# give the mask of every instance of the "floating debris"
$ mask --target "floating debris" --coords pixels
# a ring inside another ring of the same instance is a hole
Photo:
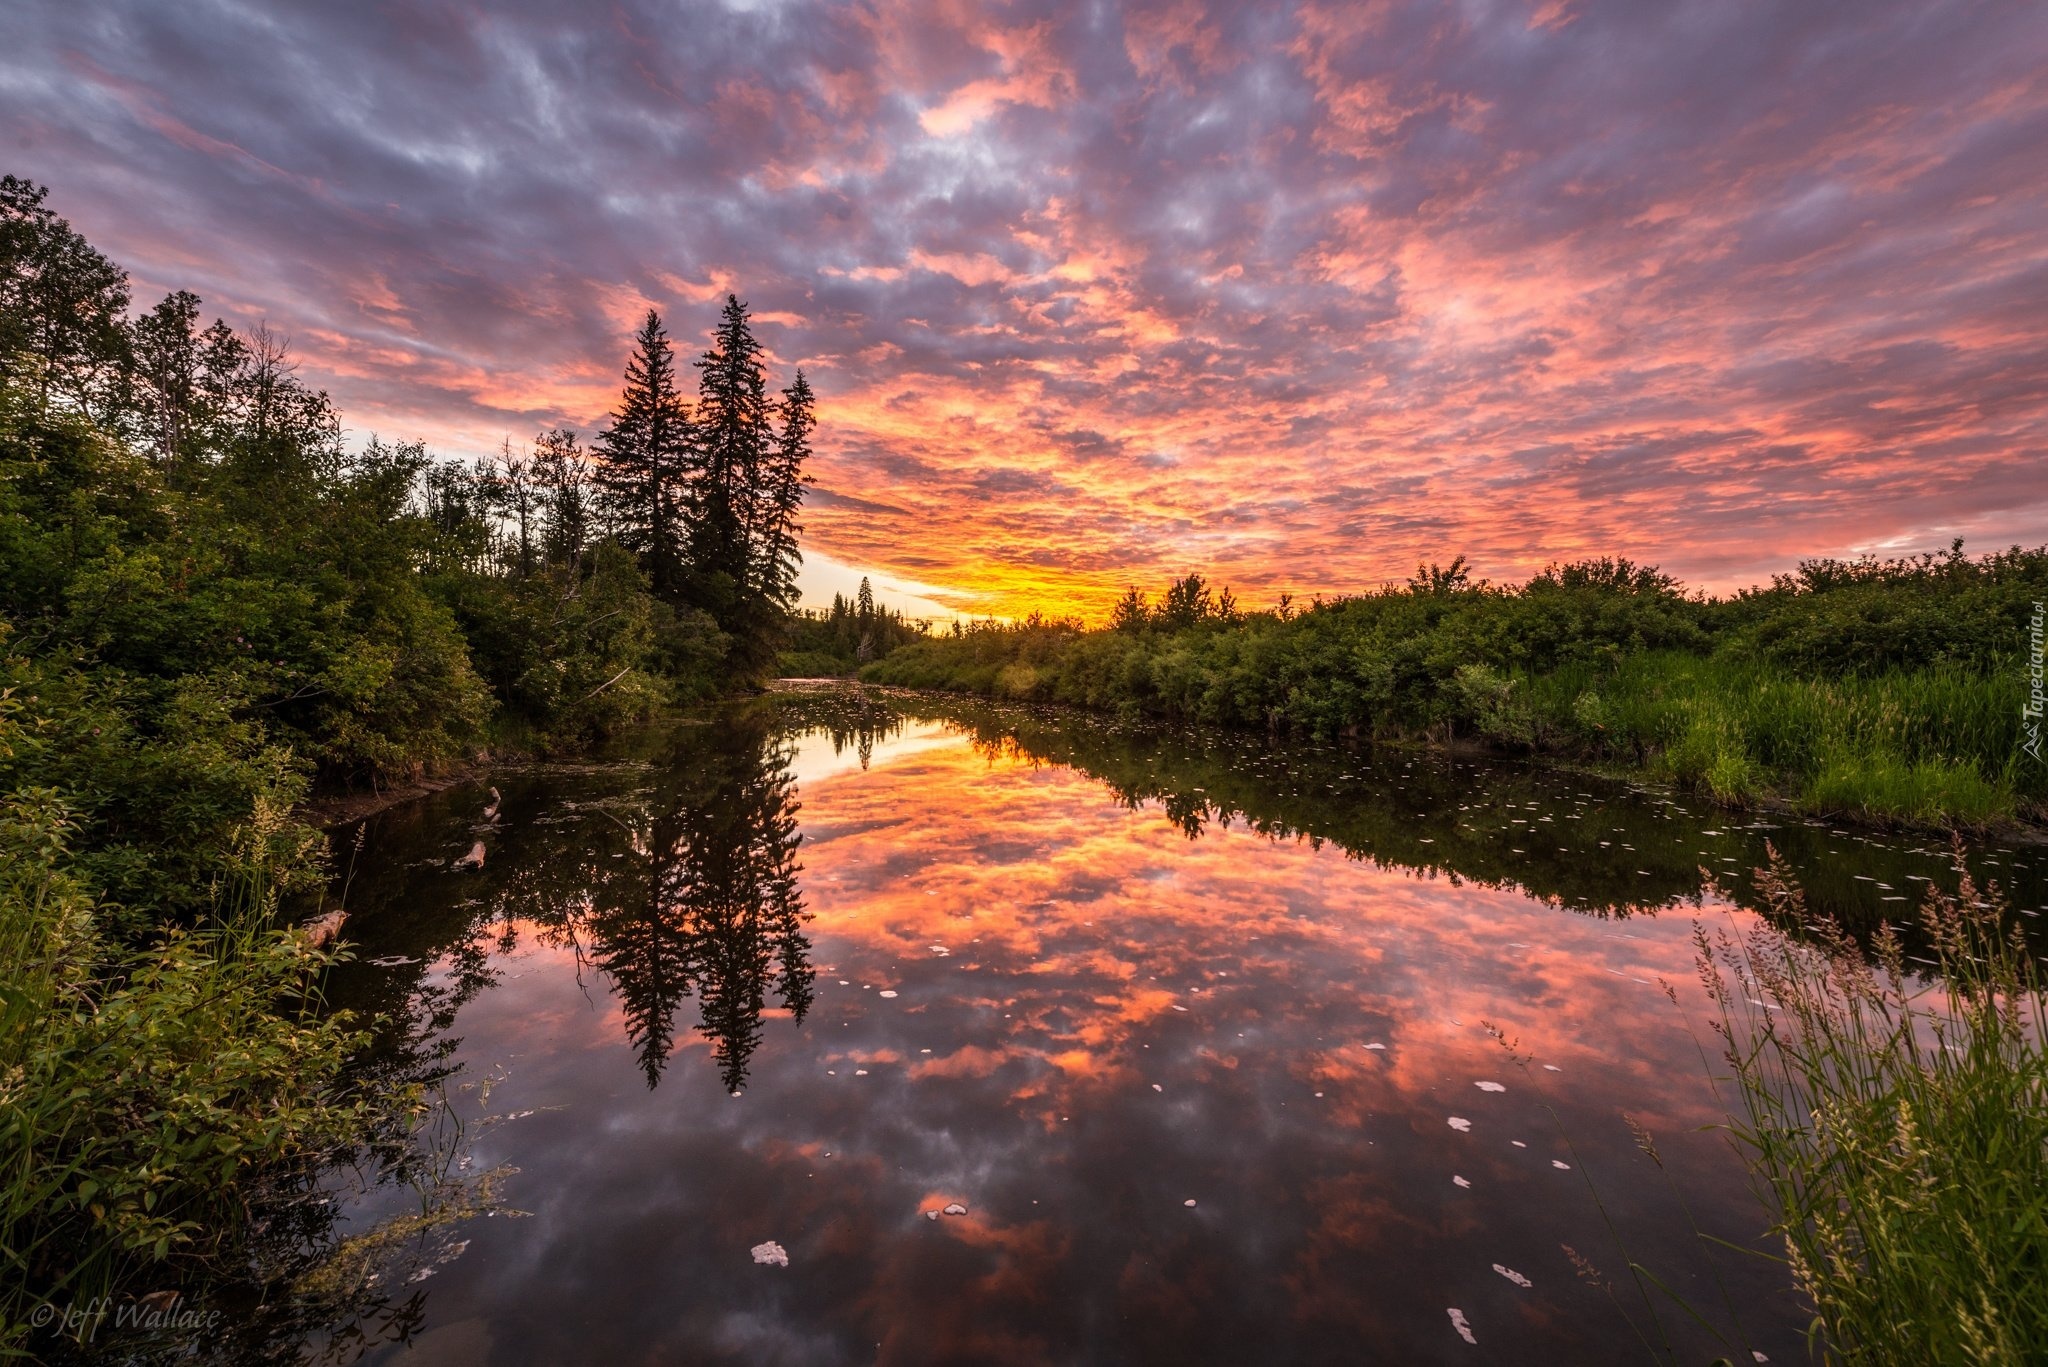
[[[1150,1085],[1155,1092],[1163,1092],[1163,1087],[1159,1084],[1155,1083]]]
[[[482,870],[485,862],[485,847],[482,841],[476,841],[467,854],[455,860],[451,866],[454,870],[461,871]]]
[[[1190,1208],[1196,1207],[1197,1203],[1196,1199],[1192,1198],[1187,1198],[1183,1203],[1185,1207]]]
[[[366,962],[373,966],[387,968],[421,963],[421,959],[394,954],[371,959]]]
[[[936,1221],[941,1217],[941,1212],[937,1209],[930,1209],[922,1212],[929,1221]]]
[[[1368,1050],[1384,1051],[1386,1047],[1383,1043],[1373,1042],[1363,1046]]]
[[[1562,1170],[1570,1170],[1571,1165],[1560,1160],[1552,1160],[1552,1166],[1557,1169]]]
[[[1462,1311],[1456,1308],[1450,1308],[1447,1312],[1455,1330],[1466,1343],[1476,1345],[1477,1339],[1465,1316]]]
[[[1505,1085],[1495,1081],[1479,1081],[1474,1084],[1481,1091],[1492,1093],[1500,1093],[1506,1090]]]
[[[950,1216],[963,1216],[968,1213],[968,1209],[963,1203],[954,1202],[946,1205],[943,1209],[944,1214]]]
[[[317,948],[337,938],[349,913],[344,909],[337,908],[307,922],[301,927],[306,934],[310,945]]]
[[[885,999],[893,999],[898,997],[898,992],[894,990],[884,990],[879,993],[879,996]]]
[[[1456,1186],[1465,1189],[1469,1189],[1473,1186],[1469,1180],[1460,1175],[1454,1175],[1452,1180]]]
[[[777,1242],[771,1240],[754,1246],[749,1250],[754,1264],[785,1267],[789,1266],[789,1256],[786,1250]]]
[[[1531,1280],[1522,1274],[1499,1263],[1491,1265],[1495,1272],[1518,1286],[1526,1289],[1532,1286]]]
[[[1562,1070],[1557,1065],[1546,1064],[1542,1065],[1545,1070],[1555,1072],[1561,1072]]]
[[[1457,1116],[1448,1117],[1448,1123],[1450,1127],[1462,1133],[1471,1131],[1471,1123],[1468,1119]]]

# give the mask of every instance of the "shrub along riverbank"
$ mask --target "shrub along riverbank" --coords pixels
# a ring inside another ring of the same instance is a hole
[[[1945,553],[1885,561],[1812,560],[1767,586],[1719,599],[1690,594],[1657,571],[1607,559],[1556,567],[1515,588],[1471,582],[1462,565],[1424,567],[1407,586],[1312,605],[1247,614],[1192,575],[1153,604],[1133,590],[1106,630],[1035,618],[1019,624],[985,624],[908,645],[861,672],[871,682],[1034,700],[1229,725],[1435,744],[1464,742],[1582,762],[1705,791],[1732,807],[1780,801],[1806,811],[1925,825],[2048,821],[2048,767],[2022,749],[2028,622],[2035,602],[2048,597],[2048,547],[1966,557],[1958,543]]]
[[[590,451],[561,429],[469,467],[433,460],[418,443],[348,443],[329,397],[302,382],[278,337],[201,324],[198,299],[181,292],[131,312],[127,276],[46,207],[42,188],[0,177],[0,1356],[25,1346],[36,1304],[82,1304],[96,1294],[190,1289],[239,1265],[252,1201],[404,1126],[420,1101],[410,1084],[346,1080],[355,1026],[319,1013],[320,976],[333,956],[273,915],[281,898],[319,888],[330,869],[325,840],[299,817],[309,796],[405,782],[497,747],[571,748],[670,704],[761,681],[787,633],[811,407],[801,375],[771,403],[744,304],[727,299],[692,406],[678,394],[667,333],[651,313],[637,336],[618,413]]]

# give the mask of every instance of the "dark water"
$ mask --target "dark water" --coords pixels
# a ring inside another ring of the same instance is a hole
[[[392,1015],[379,1066],[450,1070],[467,1173],[501,1169],[502,1212],[422,1235],[370,1314],[313,1352],[432,1363],[1590,1363],[1651,1361],[1666,1335],[1681,1362],[1805,1359],[1799,1310],[1772,1263],[1704,1248],[1700,1234],[1754,1247],[1764,1219],[1721,1135],[1699,1047],[1708,1037],[1688,941],[1693,916],[1740,924],[1745,873],[1775,841],[1821,905],[1865,926],[1908,912],[1923,880],[1946,875],[1945,849],[1790,822],[1756,823],[1582,776],[1402,752],[1314,748],[1047,713],[832,693],[774,697],[658,727],[604,762],[501,773],[502,811],[486,823],[481,789],[455,791],[372,820],[347,893],[362,958],[333,984],[342,1004]],[[2048,852],[1984,847],[1971,860],[2040,909]],[[1728,1337],[1719,1342],[1659,1296],[1653,1317],[1625,1268],[1641,1261]],[[359,1229],[403,1207],[388,1190],[365,1197],[348,1218]],[[1656,1137],[1661,1169],[1630,1138],[1625,1112]],[[478,839],[487,853],[480,873],[449,868]],[[772,1240],[788,1265],[752,1256]]]

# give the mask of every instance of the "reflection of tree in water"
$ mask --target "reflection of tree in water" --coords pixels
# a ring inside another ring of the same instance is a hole
[[[607,869],[591,883],[588,904],[571,912],[571,930],[586,955],[615,985],[650,1088],[658,1082],[674,1043],[674,1015],[685,997],[698,997],[701,1030],[711,1042],[727,1090],[738,1090],[761,1033],[761,1016],[771,992],[801,1021],[812,1000],[814,972],[809,963],[796,853],[799,843],[788,742],[758,724],[719,728],[718,745],[685,744],[672,761],[687,777],[685,792],[663,792],[631,822],[630,870]]]
[[[855,749],[862,771],[869,769],[875,743],[893,738],[903,731],[907,720],[902,711],[862,692],[830,695],[810,700],[811,705],[800,709],[803,722],[828,732],[836,755],[843,754],[850,745]]]

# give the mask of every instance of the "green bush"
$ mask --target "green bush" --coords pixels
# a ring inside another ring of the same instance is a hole
[[[1218,724],[1429,742],[1460,739],[1639,769],[1742,807],[1773,798],[1812,810],[1922,823],[1994,821],[2048,813],[2048,767],[2023,760],[2017,656],[2029,595],[2048,595],[2048,550],[2011,551],[1972,560],[1951,554],[1897,562],[1810,562],[1769,589],[1720,601],[1689,597],[1655,571],[1608,560],[1555,568],[1513,591],[1466,583],[1461,572],[1425,569],[1410,586],[1284,612],[1193,615],[1191,625],[1170,626],[1133,591],[1112,630],[1086,631],[1069,622],[989,623],[908,645],[861,673],[869,681],[1065,703]],[[1914,622],[1911,650],[1880,651],[1878,622]]]
[[[172,1284],[231,1249],[241,1237],[251,1186],[350,1148],[384,1115],[418,1100],[405,1094],[352,1094],[340,1082],[344,1059],[364,1041],[345,1016],[317,1013],[317,984],[336,954],[311,948],[302,932],[270,928],[277,882],[267,854],[285,825],[275,812],[262,812],[236,848],[243,863],[216,888],[216,915],[191,929],[168,929],[138,945],[104,933],[101,904],[75,868],[68,843],[76,828],[55,792],[28,788],[0,800],[0,1263],[0,1352],[22,1349],[34,1305],[50,1298],[79,1303],[145,1277]],[[11,721],[0,746],[20,738]]]

